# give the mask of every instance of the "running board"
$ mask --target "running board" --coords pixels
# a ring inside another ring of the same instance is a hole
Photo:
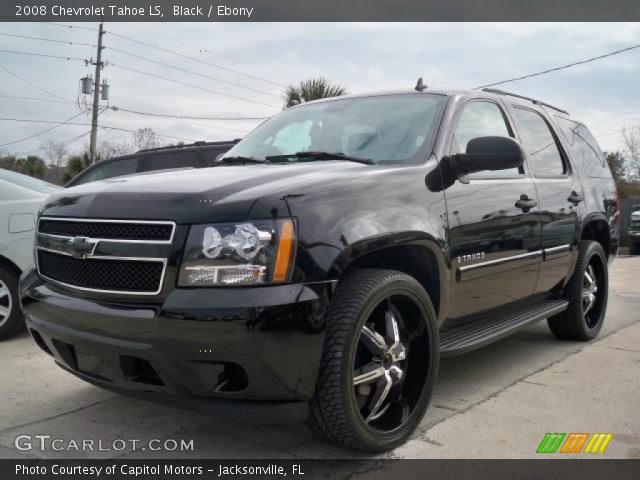
[[[502,338],[529,324],[546,319],[567,309],[569,303],[565,300],[548,300],[541,304],[520,308],[516,311],[507,315],[499,316],[493,315],[481,318],[468,324],[440,333],[440,352],[443,357],[459,355],[486,345]]]

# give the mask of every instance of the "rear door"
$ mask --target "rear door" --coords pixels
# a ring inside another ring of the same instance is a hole
[[[540,242],[540,223],[535,188],[524,167],[498,171],[484,171],[468,176],[465,181],[457,181],[445,191],[449,230],[449,240],[452,268],[455,273],[452,289],[452,300],[449,314],[453,319],[503,305],[528,297],[533,293],[541,261]],[[516,137],[501,103],[487,99],[474,99],[465,104],[454,119],[453,136],[451,143],[451,154],[464,152],[469,139],[485,136]]]
[[[534,180],[539,203],[542,232],[542,246],[544,259],[536,286],[535,292],[545,292],[562,285],[570,272],[579,229],[578,216],[578,208],[583,199],[582,187],[556,132],[544,112],[515,103],[510,106],[512,115],[523,146],[528,156],[528,164]]]

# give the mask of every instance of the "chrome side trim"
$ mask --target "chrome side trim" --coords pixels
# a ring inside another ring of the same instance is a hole
[[[560,246],[549,248],[543,250],[545,261],[548,256],[554,256],[561,253],[570,251],[571,250],[571,246],[569,244],[565,244]]]
[[[41,273],[39,265],[38,255],[36,253],[35,258],[36,268],[39,275],[48,281],[72,289],[90,292],[110,294],[114,294],[148,296],[157,295],[162,291],[167,265],[167,258],[135,257],[99,256],[87,256],[86,259],[107,260],[136,261],[157,262],[163,265],[158,287],[157,291],[149,292],[139,292],[116,290],[107,290],[84,287],[66,283],[51,278]],[[37,246],[35,250],[41,250],[56,254],[72,257],[73,256],[65,252],[58,251]]]
[[[543,250],[537,250],[535,251],[517,255],[488,261],[470,265],[459,267],[461,273],[485,267],[502,264],[521,259],[538,257],[543,255]]]
[[[559,246],[535,251],[494,260],[458,267],[461,273],[484,267],[506,263],[508,262],[526,258],[534,258],[540,256],[546,257],[548,255],[554,255],[572,250],[569,244]]]
[[[70,239],[77,236],[61,235],[45,233],[40,231],[40,220],[48,220],[66,222],[104,223],[148,224],[155,225],[171,225],[172,228],[169,240],[142,240],[120,239],[106,238],[88,237],[94,240],[103,242],[124,243],[159,244],[172,244],[176,229],[176,223],[172,221],[158,221],[136,220],[104,219],[89,219],[81,218],[59,217],[53,217],[43,216],[38,219],[37,234],[54,238],[61,238]]]

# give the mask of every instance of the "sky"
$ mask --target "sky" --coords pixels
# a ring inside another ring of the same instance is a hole
[[[101,105],[142,112],[195,117],[268,117],[282,110],[284,86],[307,78],[322,76],[347,88],[350,93],[413,87],[420,76],[430,88],[468,89],[568,64],[640,43],[640,23],[516,23],[106,23],[105,27],[103,61],[109,62],[102,72],[110,87],[110,99]],[[87,144],[91,118],[78,105],[85,106],[92,100],[79,92],[79,79],[94,71],[82,61],[21,55],[0,51],[0,100],[0,153],[43,154],[39,147],[47,140],[66,141],[70,152],[80,151]],[[557,72],[496,87],[536,98],[568,110],[588,125],[605,151],[622,149],[621,129],[625,126],[640,125],[640,48]],[[80,23],[68,24],[0,23],[0,49],[95,60],[96,48],[76,43],[96,44],[98,24]],[[259,124],[260,120],[198,120],[140,115],[110,108],[100,115],[100,125],[129,130],[150,127],[167,143],[194,140],[226,140],[241,137]],[[131,140],[130,132],[100,129],[97,141],[122,142]],[[86,125],[64,125],[27,140],[20,141],[79,114],[72,122]],[[4,35],[28,36],[75,43],[56,43]],[[18,122],[14,119],[49,121],[55,124]],[[189,56],[194,60],[175,55],[166,50]],[[15,99],[10,96],[35,98],[40,100]]]

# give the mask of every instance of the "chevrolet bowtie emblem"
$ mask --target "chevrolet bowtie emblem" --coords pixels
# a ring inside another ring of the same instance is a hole
[[[93,254],[98,243],[98,240],[94,240],[87,237],[75,237],[68,240],[65,246],[65,251],[73,257],[76,258],[84,259],[88,256],[93,255]]]

